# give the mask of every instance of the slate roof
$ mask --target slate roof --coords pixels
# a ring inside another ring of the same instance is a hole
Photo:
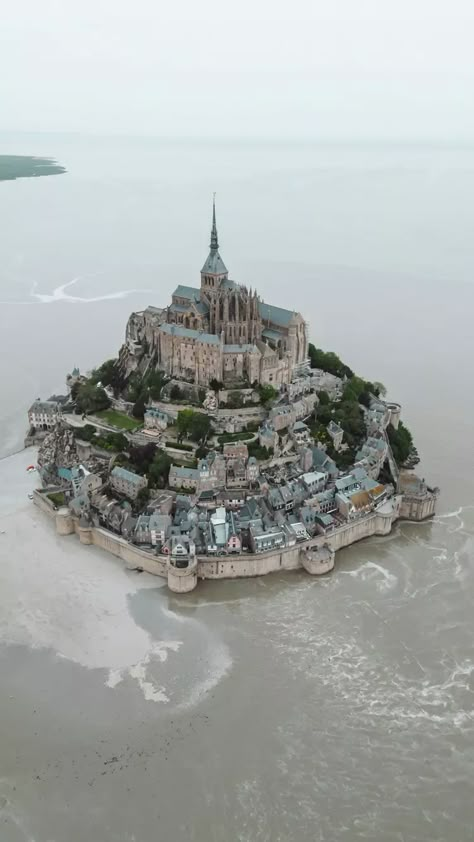
[[[198,480],[199,478],[199,470],[195,469],[183,467],[173,465],[170,469],[170,473],[174,476],[180,478],[190,478]]]
[[[343,431],[341,427],[335,422],[331,419],[328,425],[327,429],[329,433],[338,434],[342,432]]]
[[[142,476],[128,470],[124,468],[119,466],[115,466],[110,474],[113,476],[118,477],[128,482],[130,482],[136,485],[142,483],[144,478]]]
[[[31,406],[29,412],[41,412],[45,413],[58,411],[59,405],[57,401],[46,401],[36,400]]]
[[[329,526],[334,523],[334,519],[330,514],[318,513],[315,516],[315,520],[316,520],[321,524],[324,526]]]
[[[321,482],[325,480],[325,474],[317,471],[313,471],[302,474],[301,478],[305,485],[309,486],[315,483]]]
[[[220,288],[225,289],[237,289],[240,285],[236,282],[228,278],[226,278],[221,281]]]
[[[203,302],[199,301],[195,301],[194,305],[194,309],[198,311],[200,314],[204,315],[208,313],[209,311],[209,307]]]
[[[278,331],[269,328],[265,328],[262,332],[263,337],[277,342],[283,338],[283,334]],[[265,306],[270,306],[269,304]]]
[[[199,301],[200,299],[200,289],[183,285],[178,285],[178,286],[173,293],[173,297],[176,296],[183,298],[186,298],[190,300]]]
[[[169,306],[169,310],[174,312],[183,313],[188,312],[189,310],[189,305],[184,305],[173,303]]]
[[[154,513],[150,517],[149,521],[149,525],[150,529],[159,530],[167,530],[171,525],[171,517],[168,515],[162,515]]]
[[[259,302],[259,310],[261,318],[265,321],[269,321],[274,324],[280,325],[284,327],[288,327],[294,315],[293,311],[288,310],[267,304],[264,302]]]
[[[223,274],[227,274],[228,271],[217,249],[211,249],[211,250],[201,270],[201,274],[213,274],[218,275]]]
[[[200,342],[215,345],[220,345],[220,340],[218,336],[183,327],[184,326],[165,323],[160,326],[160,330],[170,335],[193,339]]]

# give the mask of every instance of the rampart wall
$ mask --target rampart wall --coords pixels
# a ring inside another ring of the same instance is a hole
[[[153,556],[110,531],[99,527],[81,525],[77,517],[73,516],[67,508],[56,509],[42,492],[36,490],[33,501],[42,511],[55,519],[57,532],[64,535],[76,533],[82,543],[97,546],[123,560],[129,569],[140,568],[150,573],[167,579],[169,587],[174,591],[181,592],[192,590],[198,579],[223,579],[261,576],[280,570],[292,570],[304,567],[309,573],[326,572],[333,567],[333,560],[327,566],[308,563],[305,553],[327,547],[333,554],[341,549],[373,535],[386,535],[390,533],[394,522],[400,517],[420,521],[434,512],[435,496],[418,501],[416,507],[413,501],[404,501],[400,495],[393,498],[391,505],[387,504],[379,510],[339,527],[325,535],[320,535],[292,547],[256,554],[247,553],[214,557],[200,556],[188,571],[175,571],[166,556]]]

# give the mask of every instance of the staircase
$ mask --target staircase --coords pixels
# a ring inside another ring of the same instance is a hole
[[[388,450],[387,451],[387,457],[390,469],[395,486],[395,488],[398,492],[399,486],[400,472],[395,460],[393,454],[389,441],[388,437],[385,431],[384,435]]]

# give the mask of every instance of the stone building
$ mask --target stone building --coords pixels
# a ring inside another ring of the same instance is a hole
[[[110,476],[110,484],[116,491],[133,500],[138,496],[139,491],[147,486],[147,479],[142,476],[118,466],[112,469]]]
[[[262,301],[256,291],[230,279],[227,269],[220,255],[214,203],[209,254],[201,270],[200,288],[180,285],[173,291],[171,304],[166,308],[148,307],[145,311],[131,314],[127,325],[126,340],[118,358],[126,375],[153,358],[157,367],[170,377],[206,386],[214,379],[232,387],[251,383],[271,384],[277,387],[289,384],[294,376],[309,367],[307,325],[300,313],[271,305]]]
[[[334,448],[337,452],[341,449],[343,440],[344,431],[334,420],[330,420],[329,424],[327,426],[327,431],[332,440]]]
[[[55,426],[60,418],[61,412],[61,407],[59,402],[53,401],[42,401],[38,398],[31,406],[28,412],[28,419],[30,426],[38,430],[50,430]]]
[[[171,422],[169,415],[161,409],[153,407],[149,407],[145,410],[144,417],[144,425],[145,431],[151,432],[153,431],[160,432],[164,431]]]

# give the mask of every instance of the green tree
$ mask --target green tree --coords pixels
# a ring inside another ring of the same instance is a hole
[[[170,399],[173,401],[177,401],[182,400],[183,396],[183,394],[182,390],[177,384],[173,384],[173,385],[170,390]]]
[[[150,492],[148,487],[144,487],[146,488],[141,488],[137,495],[136,501],[136,505],[138,512],[145,508],[149,500]]]
[[[333,352],[325,352],[321,349],[317,348],[311,343],[309,343],[308,352],[310,359],[311,368],[321,369],[340,377],[346,377],[351,378],[353,374],[352,370],[342,362],[338,356]]]
[[[96,385],[90,381],[79,385],[76,397],[76,406],[78,410],[84,414],[97,412],[103,409],[107,409],[110,405],[110,401],[103,388]]]
[[[215,378],[214,378],[210,381],[209,385],[212,390],[217,393],[221,390],[223,389],[224,385],[223,383]]]
[[[403,422],[399,422],[398,428],[396,429],[390,424],[387,429],[388,436],[394,458],[399,466],[403,466],[407,460],[414,452],[413,438],[410,432]]]
[[[89,424],[85,424],[81,429],[77,431],[78,437],[85,441],[91,442],[94,438],[96,434],[96,429],[93,425]]]
[[[201,445],[195,450],[195,455],[197,459],[202,459],[206,457],[209,452],[208,448],[203,445]]]
[[[319,404],[322,405],[327,405],[330,403],[330,399],[328,394],[325,390],[321,390],[318,394]]]
[[[145,412],[146,406],[146,400],[145,393],[141,392],[134,404],[132,411],[133,416],[138,419],[143,420]]]
[[[374,389],[374,394],[377,396],[385,397],[387,393],[387,390],[383,383],[382,383],[378,381],[374,381],[373,385]]]
[[[153,400],[159,400],[161,396],[162,387],[167,383],[167,378],[164,372],[158,369],[156,369],[149,372],[143,381],[148,391],[149,397]]]
[[[197,412],[191,409],[186,409],[178,412],[178,416],[176,424],[177,430],[178,441],[181,442],[183,438],[187,437],[197,442],[202,443],[207,439],[211,429],[211,421],[208,415],[204,413]]]
[[[131,402],[136,402],[140,395],[143,390],[143,382],[141,374],[138,372],[133,372],[129,377],[127,386],[126,395],[127,400]]]
[[[148,475],[148,481],[149,487],[159,488],[163,488],[167,485],[169,473],[172,461],[168,454],[161,450],[157,450],[154,459],[149,468]]]
[[[177,420],[176,424],[178,441],[181,442],[183,438],[190,436],[192,422],[195,414],[194,410],[190,409],[185,409],[178,412]]]
[[[351,401],[358,402],[360,396],[366,389],[366,385],[365,381],[361,378],[354,375],[352,378],[350,378],[344,389],[342,400],[345,401]]]
[[[124,379],[118,364],[118,360],[114,359],[109,359],[92,372],[91,380],[96,384],[100,382],[104,386],[111,386],[114,390],[114,392],[119,392],[123,387],[124,383]]]
[[[112,432],[107,434],[107,438],[110,443],[115,451],[119,452],[128,449],[129,443],[126,437],[123,433],[119,432]]]
[[[194,441],[202,444],[202,443],[206,441],[211,429],[211,421],[208,415],[204,413],[194,412],[192,420],[190,434],[190,438]]]
[[[268,384],[261,384],[258,389],[260,400],[263,405],[265,405],[269,403],[277,397],[278,393],[276,389],[272,385]]]
[[[134,470],[141,475],[147,474],[152,463],[156,455],[157,451],[156,445],[151,442],[150,443],[142,446],[133,446],[129,448],[129,460]]]

